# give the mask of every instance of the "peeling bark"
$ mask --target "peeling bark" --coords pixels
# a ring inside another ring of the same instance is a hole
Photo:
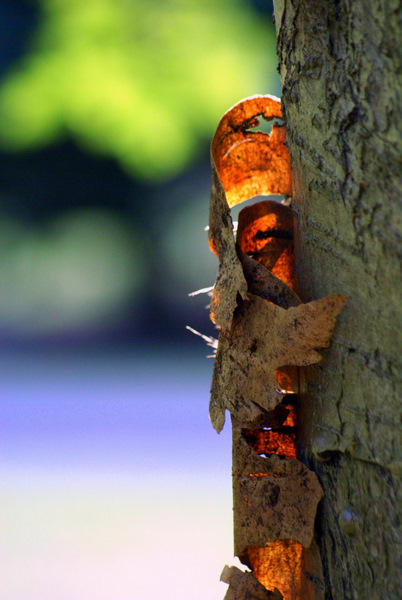
[[[271,134],[249,130],[258,126],[260,116],[268,120],[281,115],[280,100],[271,96],[254,96],[238,102],[222,117],[211,143],[212,183],[210,209],[209,243],[219,262],[218,273],[211,300],[211,318],[220,328],[211,388],[210,415],[212,424],[219,434],[223,426],[227,409],[231,413],[233,434],[233,470],[235,554],[252,569],[250,576],[236,570],[226,597],[244,599],[249,597],[249,585],[260,584],[268,592],[275,587],[285,600],[314,599],[323,600],[324,585],[319,551],[314,538],[314,523],[318,504],[323,494],[316,475],[300,461],[296,443],[298,378],[297,367],[320,362],[322,357],[316,349],[328,347],[338,315],[347,299],[339,293],[303,305],[292,287],[296,283],[293,247],[293,215],[288,206],[271,201],[258,203],[241,211],[236,244],[234,240],[229,207],[259,193],[269,194],[274,190],[289,195],[292,183],[284,125],[274,123]]]
[[[398,488],[400,467],[398,402],[401,388],[401,345],[396,330],[401,321],[401,232],[400,131],[401,115],[398,11],[400,3],[395,0],[371,1],[274,0],[282,91],[282,104],[293,176],[293,211],[295,219],[295,253],[298,293],[304,302],[338,292],[348,297],[341,322],[327,356],[321,364],[308,368],[300,401],[299,432],[307,464],[317,473],[325,493],[318,515],[318,543],[323,561],[327,600],[396,599],[400,597],[398,570]]]
[[[283,597],[276,588],[272,591],[268,590],[249,572],[245,572],[235,567],[231,567],[225,566],[221,575],[221,581],[229,584],[229,588],[223,600],[282,600]]]

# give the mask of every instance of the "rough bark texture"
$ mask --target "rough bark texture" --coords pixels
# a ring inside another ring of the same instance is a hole
[[[317,519],[318,538],[326,582],[326,598],[331,600],[396,599],[400,597],[398,571],[398,487],[400,461],[398,457],[400,362],[402,354],[398,328],[401,322],[400,169],[398,141],[400,137],[401,107],[398,55],[400,47],[397,0],[333,0],[278,0],[274,2],[278,41],[279,66],[282,84],[282,102],[293,174],[293,203],[296,237],[296,263],[299,291],[304,302],[335,293],[344,294],[348,299],[337,325],[332,346],[325,360],[307,371],[300,418],[300,433],[307,463],[318,475],[325,493]]]

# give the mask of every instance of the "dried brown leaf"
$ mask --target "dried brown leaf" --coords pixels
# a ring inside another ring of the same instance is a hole
[[[245,556],[249,546],[262,547],[277,540],[293,540],[307,547],[312,543],[317,504],[323,496],[322,489],[315,474],[297,459],[283,459],[274,454],[268,458],[259,456],[245,440],[240,429],[233,427],[233,477],[235,554],[241,558]]]
[[[224,600],[282,600],[282,596],[278,590],[270,591],[265,588],[250,572],[245,572],[233,566],[228,568],[227,564],[223,569],[220,580],[229,584],[229,588],[225,596]]]
[[[247,294],[247,299],[240,302],[234,314],[231,329],[221,329],[214,366],[211,391],[210,416],[213,425],[219,433],[224,424],[226,408],[232,413],[238,423],[245,427],[250,423],[258,419],[262,411],[270,412],[282,401],[283,393],[279,390],[275,372],[280,367],[287,365],[305,366],[321,361],[321,356],[315,349],[327,347],[335,322],[335,318],[345,303],[345,297],[337,294],[318,300],[287,309],[274,305],[252,294]]]

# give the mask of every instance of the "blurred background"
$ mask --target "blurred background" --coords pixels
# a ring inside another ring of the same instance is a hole
[[[218,578],[225,563],[233,563],[230,431],[217,436],[208,420],[209,389],[212,370],[211,348],[185,328],[187,324],[208,336],[216,336],[205,308],[210,298],[205,294],[189,297],[189,292],[213,285],[218,264],[206,245],[210,181],[209,143],[222,114],[241,98],[258,93],[280,94],[271,1],[252,0],[0,0],[0,341],[1,597],[5,600],[157,600],[219,600],[227,590]]]

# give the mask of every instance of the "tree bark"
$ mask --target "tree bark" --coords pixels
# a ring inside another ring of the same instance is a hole
[[[398,487],[400,467],[398,456],[398,393],[401,381],[400,358],[402,354],[398,326],[401,322],[401,287],[400,283],[401,237],[399,202],[401,197],[399,131],[401,100],[397,81],[399,69],[398,0],[333,0],[275,0],[274,4],[282,91],[282,103],[292,164],[296,269],[300,294],[305,302],[338,292],[347,296],[347,302],[338,322],[331,348],[323,362],[306,371],[299,421],[300,439],[307,463],[317,474],[326,493],[317,516],[317,536],[323,564],[327,598],[332,600],[399,599],[398,561]]]

